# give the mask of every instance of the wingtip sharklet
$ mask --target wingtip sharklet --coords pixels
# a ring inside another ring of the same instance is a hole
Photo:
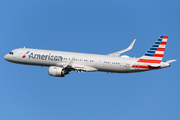
[[[128,48],[121,50],[107,55],[112,56],[116,56],[116,57],[121,55],[121,53],[123,53],[132,49],[136,40],[135,38],[131,44],[130,44]]]
[[[133,41],[128,48],[130,49],[128,50],[132,49],[136,40],[135,38]]]

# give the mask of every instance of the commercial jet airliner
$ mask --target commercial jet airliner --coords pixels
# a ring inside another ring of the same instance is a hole
[[[72,71],[81,72],[92,72],[97,71],[115,73],[129,73],[140,72],[144,71],[155,70],[168,67],[170,66],[170,63],[175,61],[177,60],[170,60],[162,62],[162,60],[168,37],[169,36],[160,36],[152,46],[142,57],[138,58],[132,58],[126,55],[119,56],[123,53],[131,49],[135,43],[136,39],[132,42],[128,48],[112,53],[106,55],[90,54],[71,52],[56,51],[50,50],[33,49],[27,48],[20,48],[12,50],[9,54],[4,55],[5,60],[15,63],[29,65],[44,66],[49,67],[49,75],[57,77],[63,77],[68,74]]]

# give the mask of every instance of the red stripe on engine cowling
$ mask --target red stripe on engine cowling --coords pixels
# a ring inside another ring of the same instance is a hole
[[[150,63],[158,63],[158,64],[162,61],[160,60],[155,60],[143,59],[139,59],[137,62]]]

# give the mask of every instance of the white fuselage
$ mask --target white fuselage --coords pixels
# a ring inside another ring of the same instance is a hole
[[[46,67],[53,66],[64,66],[68,64],[72,59],[73,58],[75,58],[73,64],[76,68],[77,66],[81,67],[84,66],[82,67],[95,68],[93,69],[88,69],[85,71],[100,71],[109,72],[122,73],[135,72],[147,70],[148,69],[141,69],[141,70],[137,68],[132,68],[133,65],[138,64],[135,62],[139,59],[137,58],[133,58],[115,57],[104,55],[90,54],[71,52],[67,52],[48,50],[31,49],[25,48],[20,48],[12,51],[13,53],[13,55],[7,54],[5,57],[5,59],[11,62],[22,64],[32,65],[43,66],[48,66]],[[30,51],[29,52],[29,53],[26,52]]]
[[[68,74],[69,74],[70,71],[83,72],[87,72],[100,71],[104,72],[121,73],[126,73],[139,72],[153,70],[169,67],[171,62],[177,61],[175,60],[170,60],[163,62],[162,61],[166,44],[167,42],[168,36],[160,36],[151,47],[142,57],[138,58],[131,58],[125,55],[120,57],[119,56],[123,53],[131,49],[135,43],[136,39],[132,42],[128,48],[106,55],[90,54],[80,53],[74,52],[52,51],[54,50],[43,50],[37,49],[21,48],[12,50],[10,53],[5,55],[4,58],[8,61],[21,64],[32,65],[41,66],[45,66],[49,67],[49,75],[57,77],[63,77]]]

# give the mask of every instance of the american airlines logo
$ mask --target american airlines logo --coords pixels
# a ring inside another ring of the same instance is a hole
[[[30,51],[27,51],[29,52],[25,52],[27,53],[23,55],[22,58],[25,58]]]
[[[40,54],[34,54],[33,52],[29,55],[29,59],[39,59],[44,60],[57,61],[62,61],[62,56],[58,56],[49,54],[50,55]]]

